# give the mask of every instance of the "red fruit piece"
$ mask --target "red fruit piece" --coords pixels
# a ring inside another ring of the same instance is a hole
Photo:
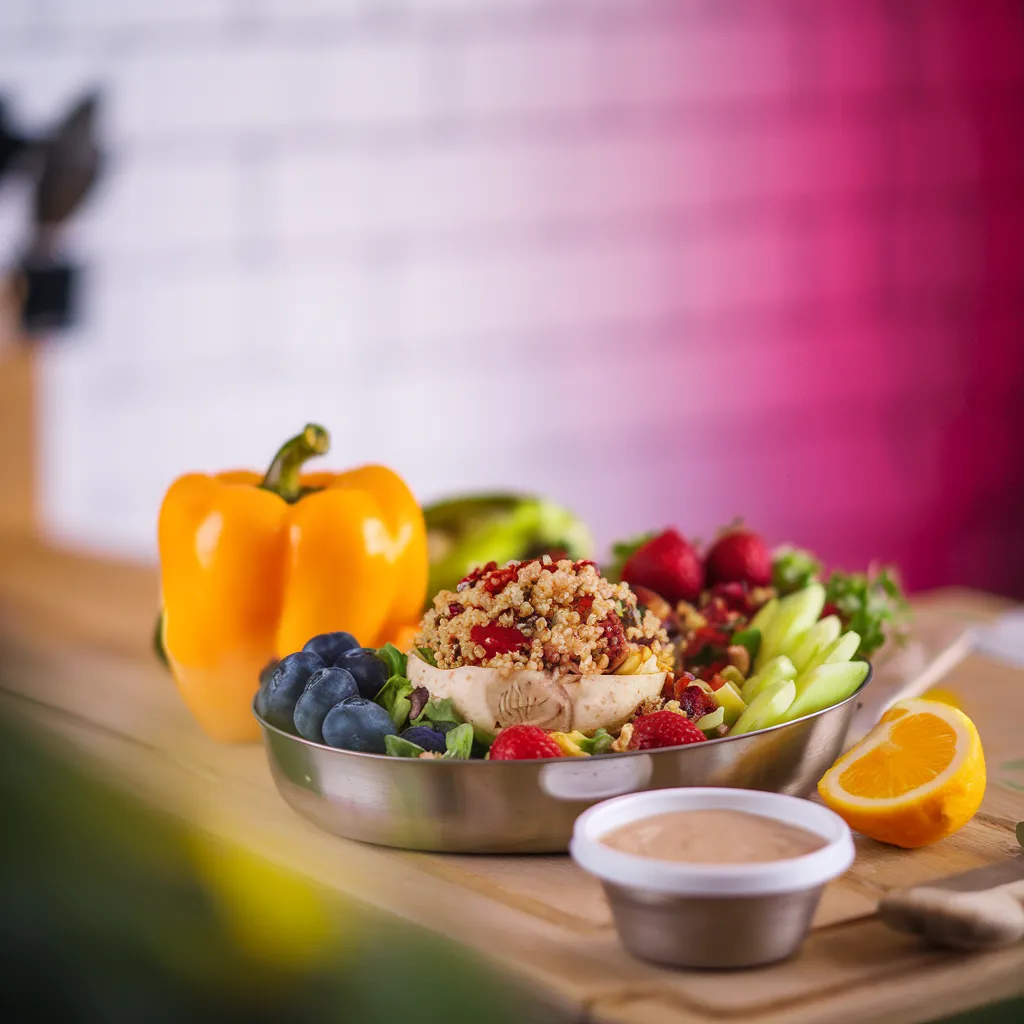
[[[457,589],[462,590],[472,586],[484,576],[498,568],[496,562],[492,561],[482,566],[475,568],[459,582]]]
[[[680,601],[697,602],[704,584],[704,568],[698,554],[691,544],[675,529],[668,529],[639,547],[624,564],[621,578],[628,583],[650,589],[674,605]]]
[[[746,582],[733,582],[715,583],[711,589],[712,599],[718,598],[730,612],[749,616],[752,610],[748,586]]]
[[[685,653],[686,657],[693,657],[700,653],[708,646],[726,647],[729,642],[729,634],[723,630],[714,626],[705,626],[696,630],[688,642]]]
[[[744,582],[752,586],[766,586],[771,582],[772,568],[771,554],[763,538],[747,529],[740,527],[726,532],[719,536],[708,552],[705,561],[708,582],[712,584],[732,582]]]
[[[677,692],[676,698],[679,702],[681,708],[694,723],[706,715],[714,713],[718,707],[717,702],[699,686],[695,685],[681,687]]]
[[[614,612],[610,612],[599,624],[602,630],[607,646],[607,655],[610,661],[606,671],[612,672],[626,659],[628,644],[622,622]]]
[[[629,745],[629,750],[644,750],[670,747],[703,741],[707,738],[689,719],[673,711],[663,710],[635,719]]]
[[[728,660],[720,659],[697,669],[697,675],[714,689],[718,689],[725,682],[719,674],[729,665]]]
[[[506,627],[493,625],[474,625],[470,631],[471,640],[485,649],[486,657],[507,653],[524,648],[529,645],[529,641],[523,633],[515,627]]]
[[[696,677],[688,671],[684,671],[675,679],[669,676],[663,686],[662,696],[668,699],[677,699],[679,693],[694,681]]]
[[[556,742],[540,727],[528,725],[514,725],[503,729],[499,732],[490,749],[489,760],[510,760],[533,759],[563,756],[563,752]]]
[[[503,568],[494,570],[483,580],[483,588],[490,594],[495,595],[500,593],[511,582],[517,578],[520,566],[516,564]]]

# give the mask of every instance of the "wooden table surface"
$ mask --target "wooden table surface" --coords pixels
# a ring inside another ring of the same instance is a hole
[[[978,724],[987,754],[990,784],[981,812],[960,834],[930,848],[909,853],[859,838],[857,860],[850,872],[827,889],[813,931],[799,956],[781,965],[746,972],[674,972],[635,961],[620,948],[600,887],[563,857],[488,857],[427,855],[366,846],[323,833],[297,816],[276,794],[261,746],[225,747],[206,739],[188,716],[149,646],[158,594],[153,570],[74,555],[19,537],[0,538],[0,707],[23,714],[90,756],[123,786],[218,837],[239,843],[326,886],[462,942],[532,984],[570,1020],[633,1024],[728,1020],[746,1022],[927,1021],[1024,993],[1024,945],[971,957],[927,949],[885,929],[873,915],[875,902],[887,890],[988,864],[1015,853],[1014,825],[1024,814],[1024,672],[973,654],[943,681]],[[915,601],[915,627],[922,636],[942,634],[952,623],[987,620],[1008,606],[1001,598],[957,589],[924,595]]]

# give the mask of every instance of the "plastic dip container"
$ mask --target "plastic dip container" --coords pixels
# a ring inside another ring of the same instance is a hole
[[[771,963],[795,954],[804,941],[825,884],[847,870],[855,858],[850,828],[833,811],[808,801],[775,793],[723,788],[681,788],[634,793],[598,804],[577,818],[570,847],[571,856],[584,869],[602,881],[622,943],[637,957],[662,964],[698,968],[738,968]],[[824,843],[819,849],[791,858],[722,864],[657,859],[612,848],[601,839],[628,824],[671,811],[724,810],[745,812],[807,830]]]

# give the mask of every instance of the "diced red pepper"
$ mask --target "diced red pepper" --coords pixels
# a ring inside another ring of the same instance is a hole
[[[491,561],[480,567],[475,568],[465,577],[460,582],[459,586],[465,585],[472,586],[479,580],[489,573],[497,569],[497,562]]]
[[[529,646],[529,639],[517,628],[491,624],[473,626],[470,632],[470,637],[473,642],[484,648],[487,657],[508,653],[525,648]]]
[[[724,684],[725,680],[718,674],[730,664],[725,660],[720,660],[703,667],[698,670],[700,678],[708,683],[713,689],[717,690]]]
[[[488,593],[495,595],[503,591],[508,584],[517,578],[520,566],[516,564],[492,571],[483,581],[483,587]]]
[[[697,656],[707,645],[722,647],[728,646],[729,640],[729,634],[725,631],[714,626],[705,626],[696,630],[688,642],[685,654],[689,657]]]

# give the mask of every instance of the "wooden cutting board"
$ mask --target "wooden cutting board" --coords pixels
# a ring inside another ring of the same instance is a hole
[[[171,682],[152,657],[149,646],[157,595],[156,573],[146,568],[109,563],[61,552],[20,537],[0,539],[0,708],[24,714],[87,755],[120,784],[222,839],[240,843],[330,888],[455,939],[523,978],[570,1020],[649,1024],[730,1019],[744,1022],[925,1021],[1024,992],[1024,946],[970,957],[927,949],[887,931],[873,915],[876,900],[890,888],[918,883],[993,862],[1015,851],[1014,823],[1024,817],[1024,672],[972,654],[942,682],[979,726],[988,759],[989,787],[981,812],[963,831],[934,847],[909,853],[859,838],[856,865],[825,892],[810,938],[798,958],[769,968],[731,973],[668,971],[633,960],[620,948],[600,887],[563,857],[480,857],[419,854],[366,846],[325,834],[290,811],[274,790],[261,746],[222,747],[203,737],[184,710]],[[1002,599],[969,591],[942,591],[915,600],[915,648],[878,669],[879,692],[928,664],[966,623],[985,621],[1008,606]]]

